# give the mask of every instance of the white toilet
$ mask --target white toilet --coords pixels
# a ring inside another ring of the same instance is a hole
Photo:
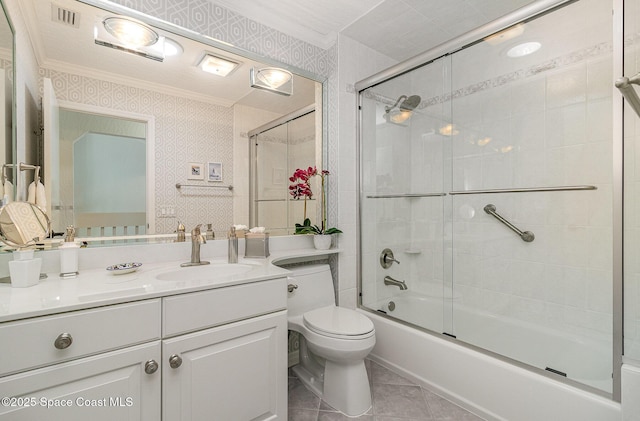
[[[371,408],[371,392],[364,360],[375,345],[375,336],[374,325],[370,319],[356,311],[336,306],[333,283],[329,265],[324,264],[293,267],[288,280],[291,291],[288,296],[288,328],[300,334],[300,363],[292,368],[302,382],[317,395],[334,408],[349,416],[357,416],[365,413]]]

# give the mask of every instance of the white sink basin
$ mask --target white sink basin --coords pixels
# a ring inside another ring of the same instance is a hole
[[[160,273],[156,275],[156,279],[166,281],[174,281],[178,282],[183,281],[214,281],[220,279],[226,279],[232,276],[242,274],[251,271],[255,266],[250,264],[234,264],[221,263],[217,264],[183,267],[172,271]]]

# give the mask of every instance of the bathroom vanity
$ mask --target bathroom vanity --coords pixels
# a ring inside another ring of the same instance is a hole
[[[230,265],[218,259],[207,266],[180,268],[180,262],[144,264],[137,272],[115,276],[102,269],[83,270],[75,279],[61,279],[54,273],[32,288],[14,288],[0,283],[0,342],[4,347],[0,362],[0,397],[6,397],[0,406],[0,420],[30,419],[153,420],[245,420],[252,419],[271,420],[287,418],[287,270],[271,265],[272,260],[285,258],[287,253],[276,253],[272,259],[241,259],[239,265]],[[318,257],[318,252],[309,249],[310,258]],[[296,256],[304,259],[305,252],[298,250]]]

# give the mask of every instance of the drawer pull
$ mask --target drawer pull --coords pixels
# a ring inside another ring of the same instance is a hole
[[[61,333],[56,339],[54,343],[55,348],[62,350],[67,348],[72,344],[73,340],[71,334],[67,333]]]
[[[181,366],[182,362],[182,358],[179,356],[175,354],[169,358],[169,363],[171,368],[175,369]]]
[[[156,372],[159,367],[158,363],[154,360],[148,360],[145,364],[145,373],[150,374],[152,374]]]

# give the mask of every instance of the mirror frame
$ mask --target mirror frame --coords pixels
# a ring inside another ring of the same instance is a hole
[[[17,97],[16,74],[16,38],[15,27],[5,4],[4,0],[0,0],[0,7],[10,29],[12,35],[12,39],[11,43],[12,47],[12,63],[11,67],[12,75],[12,94],[11,117],[12,122],[11,137],[11,162],[6,162],[3,164],[13,164],[17,163],[17,106],[16,101]],[[13,189],[14,188],[13,196],[15,197],[17,178],[17,168],[13,167],[12,170]]]

